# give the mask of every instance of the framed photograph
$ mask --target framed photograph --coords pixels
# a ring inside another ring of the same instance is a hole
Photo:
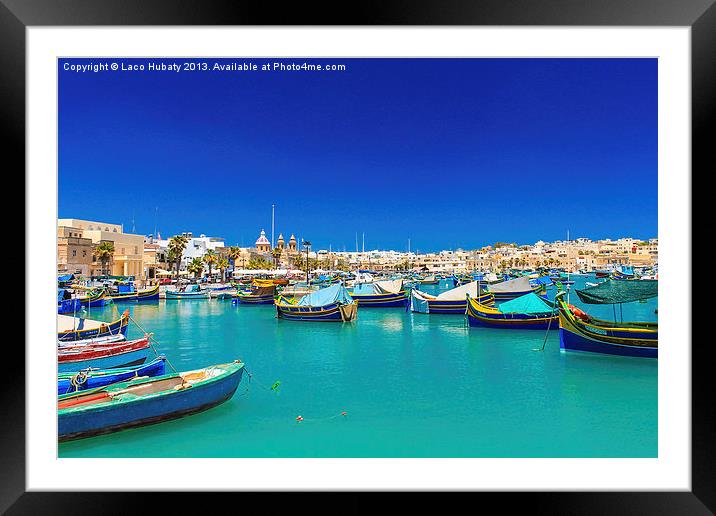
[[[708,351],[692,346],[691,174],[707,157],[706,127],[713,124],[715,7],[698,1],[652,7],[646,2],[506,5],[419,4],[407,12],[390,3],[361,11],[352,20],[294,9],[277,13],[226,4],[206,8],[157,4],[2,2],[2,111],[10,129],[9,148],[26,176],[26,346],[10,362],[26,379],[5,385],[8,424],[2,440],[6,474],[1,507],[18,514],[140,503],[136,491],[421,491],[525,493],[518,504],[559,513],[651,512],[708,513],[714,510],[712,395],[707,383]]]

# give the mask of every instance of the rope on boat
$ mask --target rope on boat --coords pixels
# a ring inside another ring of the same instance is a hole
[[[128,314],[128,318],[147,336],[150,341],[150,346],[154,352],[156,356],[160,356],[155,347],[151,343],[152,340],[156,345],[161,345],[154,337],[153,333],[147,331],[133,318],[131,314]],[[166,362],[170,367],[173,371],[173,372],[178,374],[179,372],[173,365],[165,355],[164,357]]]

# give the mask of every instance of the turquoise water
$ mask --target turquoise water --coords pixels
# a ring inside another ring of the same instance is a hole
[[[468,328],[463,316],[411,314],[399,309],[360,309],[356,323],[314,323],[278,320],[273,305],[247,306],[213,299],[118,305],[92,310],[91,318],[114,320],[124,308],[161,343],[156,347],[180,371],[241,358],[254,379],[245,375],[234,397],[216,408],[178,420],[87,439],[59,444],[59,457],[657,457],[657,360],[560,352],[557,331],[551,331],[542,353],[544,331]],[[656,300],[624,306],[624,320],[655,320]],[[596,317],[613,318],[611,306],[582,306],[574,294],[570,301]],[[139,329],[130,326],[128,337],[141,336]],[[268,388],[277,381],[281,382],[277,392]]]

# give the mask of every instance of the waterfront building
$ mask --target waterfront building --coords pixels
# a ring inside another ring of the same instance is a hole
[[[58,219],[58,228],[67,228],[67,233],[81,234],[81,238],[89,239],[95,247],[102,242],[111,242],[114,247],[114,253],[108,265],[110,275],[125,276],[133,276],[137,279],[146,279],[144,275],[143,264],[144,236],[135,234],[124,233],[123,225],[110,223],[77,219]],[[94,259],[90,267],[90,275],[102,275],[102,265]]]
[[[93,257],[94,247],[91,239],[82,237],[82,231],[77,228],[62,226],[58,226],[57,231],[57,270],[58,274],[76,274],[84,276],[90,276]]]

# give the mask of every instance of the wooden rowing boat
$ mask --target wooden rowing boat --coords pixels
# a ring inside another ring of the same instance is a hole
[[[160,422],[181,417],[209,409],[231,398],[240,383],[245,364],[237,361],[186,372],[170,374],[153,378],[142,378],[89,391],[83,391],[58,398],[58,440],[63,441],[82,438]]]

